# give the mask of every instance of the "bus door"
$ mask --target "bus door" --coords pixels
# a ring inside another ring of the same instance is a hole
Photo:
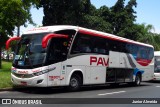
[[[47,54],[47,63],[49,66],[49,70],[51,70],[48,74],[48,84],[49,86],[53,86],[65,84],[65,66],[62,66],[63,62],[67,59],[67,47],[66,40],[68,39],[64,38],[52,38],[49,44],[49,46]]]

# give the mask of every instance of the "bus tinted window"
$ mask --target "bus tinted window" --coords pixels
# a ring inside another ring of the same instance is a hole
[[[71,54],[84,53],[91,53],[92,51],[91,47],[92,45],[92,37],[84,34],[79,34],[81,33],[77,34],[77,35],[73,43],[73,48],[72,46]]]
[[[154,49],[152,48],[148,48],[148,59],[151,60],[153,59],[154,55]]]
[[[108,55],[109,53],[109,45],[107,39],[102,38],[98,37],[96,37],[95,36],[94,41],[93,45],[94,43],[93,48],[93,53],[106,54]]]
[[[126,48],[126,43],[124,42],[119,42],[120,50],[120,52],[127,53],[129,53],[127,49]]]
[[[118,41],[109,40],[109,50],[119,52],[121,51],[120,46],[120,42]]]
[[[70,46],[72,42],[74,36],[76,32],[75,30],[59,30],[61,31],[57,31],[53,33],[60,34],[68,35],[69,38],[67,39],[66,44],[67,45],[69,46],[67,48],[69,51],[70,47]]]
[[[65,43],[63,42],[66,42],[66,39],[58,38],[55,38],[51,39],[51,41],[49,47],[47,59],[47,64],[57,63],[58,62],[66,60],[67,56],[67,46],[63,44]]]
[[[152,48],[148,48],[146,47],[140,46],[138,53],[138,56],[136,57],[143,59],[147,59],[151,60],[153,57],[153,52],[154,52]]]
[[[140,47],[138,54],[138,56],[136,57],[143,59],[148,59],[147,49],[143,48],[145,47]]]
[[[126,51],[131,54],[135,56],[136,56],[139,49],[139,47],[137,45],[133,44],[128,44],[124,47],[126,47]]]

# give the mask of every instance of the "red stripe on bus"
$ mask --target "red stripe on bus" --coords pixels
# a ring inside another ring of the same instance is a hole
[[[143,66],[148,66],[151,62],[153,60],[142,59],[138,58],[136,59],[137,63],[138,63]]]

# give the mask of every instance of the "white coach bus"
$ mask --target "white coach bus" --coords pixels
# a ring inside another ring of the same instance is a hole
[[[20,37],[14,37],[9,39],[6,43],[6,47],[8,50],[10,42],[14,40],[18,40],[17,47],[11,70],[11,79],[14,84],[18,85],[31,86],[42,87],[67,86],[71,90],[77,90],[83,85],[97,84],[116,83],[122,83],[126,82],[129,83],[133,83],[136,85],[140,85],[141,81],[145,81],[153,79],[154,69],[154,50],[153,46],[146,44],[127,39],[117,36],[110,34],[97,31],[75,26],[59,25],[57,26],[49,26],[45,27],[35,28],[26,32]]]
[[[154,76],[153,81],[160,81],[160,51],[155,51],[154,53],[155,59],[155,63]]]

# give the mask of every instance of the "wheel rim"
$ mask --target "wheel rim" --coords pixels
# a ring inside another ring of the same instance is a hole
[[[140,83],[140,77],[138,75],[136,78],[136,84],[139,85]]]
[[[70,83],[71,87],[72,87],[76,88],[78,85],[78,81],[74,78],[72,78]]]

